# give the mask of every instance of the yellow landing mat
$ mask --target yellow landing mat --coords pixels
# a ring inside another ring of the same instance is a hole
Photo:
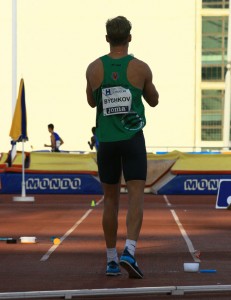
[[[181,153],[181,154],[171,169],[172,173],[177,174],[190,174],[195,173],[199,174],[202,173],[206,174],[211,173],[209,174],[225,173],[223,174],[231,173],[231,156],[226,154],[191,154],[187,154]]]
[[[33,171],[63,171],[61,172],[70,171],[76,171],[76,172],[80,171],[97,172],[97,165],[94,158],[92,154],[73,154],[67,153],[37,152],[31,152],[30,157],[30,166],[28,170]]]
[[[25,158],[29,155],[30,156],[29,163],[29,167],[26,167],[25,170],[26,173],[34,173],[38,172],[40,173],[44,172],[51,173],[59,172],[64,173],[76,173],[81,172],[96,175],[98,172],[95,155],[94,153],[82,154],[59,153],[47,152],[33,152],[24,154]],[[18,151],[17,153],[11,167],[8,167],[7,170],[9,172],[21,172],[22,164],[22,153]],[[2,160],[3,162],[3,157],[0,161],[0,164]]]

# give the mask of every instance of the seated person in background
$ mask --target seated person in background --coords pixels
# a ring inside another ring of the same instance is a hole
[[[44,143],[44,147],[51,147],[51,151],[54,152],[60,152],[59,147],[64,143],[60,136],[55,132],[54,131],[54,126],[53,124],[49,124],[48,126],[48,130],[51,134],[50,138],[51,140],[51,145],[45,144]]]
[[[97,152],[98,148],[99,145],[98,140],[95,133],[96,129],[96,127],[92,127],[92,131],[93,135],[91,138],[91,142],[88,141],[88,145],[89,145],[91,150],[93,150],[93,147],[95,147]]]

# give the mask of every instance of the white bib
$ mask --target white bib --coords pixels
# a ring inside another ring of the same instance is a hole
[[[130,112],[132,101],[132,96],[130,90],[120,86],[116,87],[102,88],[102,94],[103,112],[104,116],[107,116],[119,114],[125,114]]]
[[[56,142],[56,147],[59,148],[61,144],[61,142],[62,141],[58,140]]]

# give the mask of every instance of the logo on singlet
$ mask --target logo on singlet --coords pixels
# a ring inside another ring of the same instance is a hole
[[[112,74],[112,78],[114,81],[118,80],[119,76],[117,72],[113,72]]]
[[[125,129],[129,130],[129,131],[142,129],[145,125],[145,123],[143,119],[135,112],[131,112],[123,116],[121,121]]]

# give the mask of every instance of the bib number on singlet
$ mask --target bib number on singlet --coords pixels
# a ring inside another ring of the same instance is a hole
[[[59,148],[61,144],[61,142],[62,141],[58,140],[56,142],[56,147]]]
[[[132,100],[132,96],[130,90],[120,86],[116,87],[102,88],[102,94],[103,112],[104,116],[109,116],[119,114],[125,114],[130,112],[131,108]]]

